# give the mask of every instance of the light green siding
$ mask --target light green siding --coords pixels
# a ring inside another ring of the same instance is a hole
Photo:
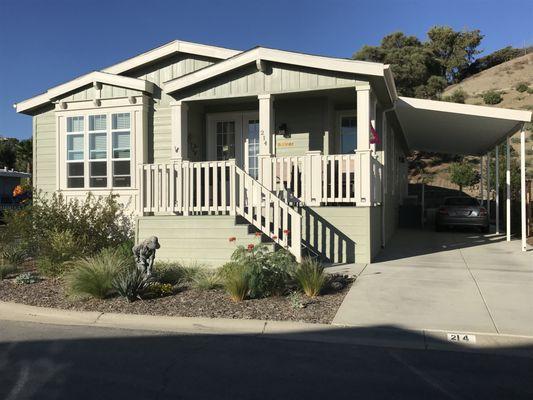
[[[56,164],[57,160],[56,125],[55,114],[53,110],[49,110],[33,117],[33,124],[34,126],[33,137],[35,149],[34,154],[34,174],[33,181],[36,188],[46,193],[54,192],[56,188]]]
[[[156,260],[165,261],[199,262],[213,267],[217,267],[229,261],[231,256],[237,245],[247,245],[251,243],[257,244],[259,239],[248,233],[248,224],[236,225],[234,216],[149,216],[137,218],[136,241],[138,242],[154,235],[158,237],[161,247],[157,252]],[[236,237],[236,242],[230,242],[229,237]]]
[[[296,67],[284,64],[272,64],[266,73],[258,71],[254,64],[203,83],[195,89],[185,91],[184,96],[191,99],[214,99],[232,97],[254,96],[263,93],[285,93],[346,87],[354,86],[354,77],[347,74],[316,70],[308,68]]]
[[[315,252],[332,263],[369,263],[372,257],[370,227],[371,207],[326,207],[302,208],[302,227],[303,241]]]
[[[114,98],[134,96],[138,96],[142,94],[142,92],[137,90],[128,89],[112,85],[107,84],[103,84],[101,91],[101,99]],[[95,88],[91,85],[86,86],[86,87],[79,89],[59,98],[60,100],[69,101],[74,101],[93,100],[95,97]]]

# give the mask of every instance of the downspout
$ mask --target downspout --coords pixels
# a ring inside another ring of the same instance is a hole
[[[389,129],[389,123],[386,118],[386,114],[391,111],[394,111],[396,107],[395,102],[393,102],[393,106],[383,111],[382,126],[385,122],[387,129],[384,133],[383,138],[383,149],[382,147],[383,155],[383,175],[381,181],[382,206],[381,209],[381,248],[385,248],[386,242],[386,236],[385,232],[386,226],[386,215],[385,206],[386,198],[385,194],[386,184],[385,186],[387,171],[386,159],[387,155],[387,132]]]

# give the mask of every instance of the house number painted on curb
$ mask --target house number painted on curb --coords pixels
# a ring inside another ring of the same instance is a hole
[[[459,342],[467,344],[470,343],[475,344],[476,342],[476,336],[474,335],[465,334],[457,333],[448,333],[447,336],[448,341],[455,342]]]

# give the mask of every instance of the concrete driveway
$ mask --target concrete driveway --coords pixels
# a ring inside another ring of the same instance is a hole
[[[392,326],[410,329],[429,329],[464,332],[498,333],[516,335],[533,335],[533,251],[521,252],[519,240],[506,242],[503,235],[483,235],[476,232],[452,231],[439,233],[428,230],[399,230],[375,263],[366,265],[362,270],[339,310],[333,322],[337,324],[356,326]]]

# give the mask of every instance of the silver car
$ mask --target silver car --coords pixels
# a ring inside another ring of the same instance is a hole
[[[443,204],[438,210],[436,216],[436,230],[439,231],[447,227],[460,226],[475,227],[480,228],[483,233],[488,233],[490,225],[487,210],[479,204],[477,199],[464,196],[466,197],[449,197],[445,199]]]

